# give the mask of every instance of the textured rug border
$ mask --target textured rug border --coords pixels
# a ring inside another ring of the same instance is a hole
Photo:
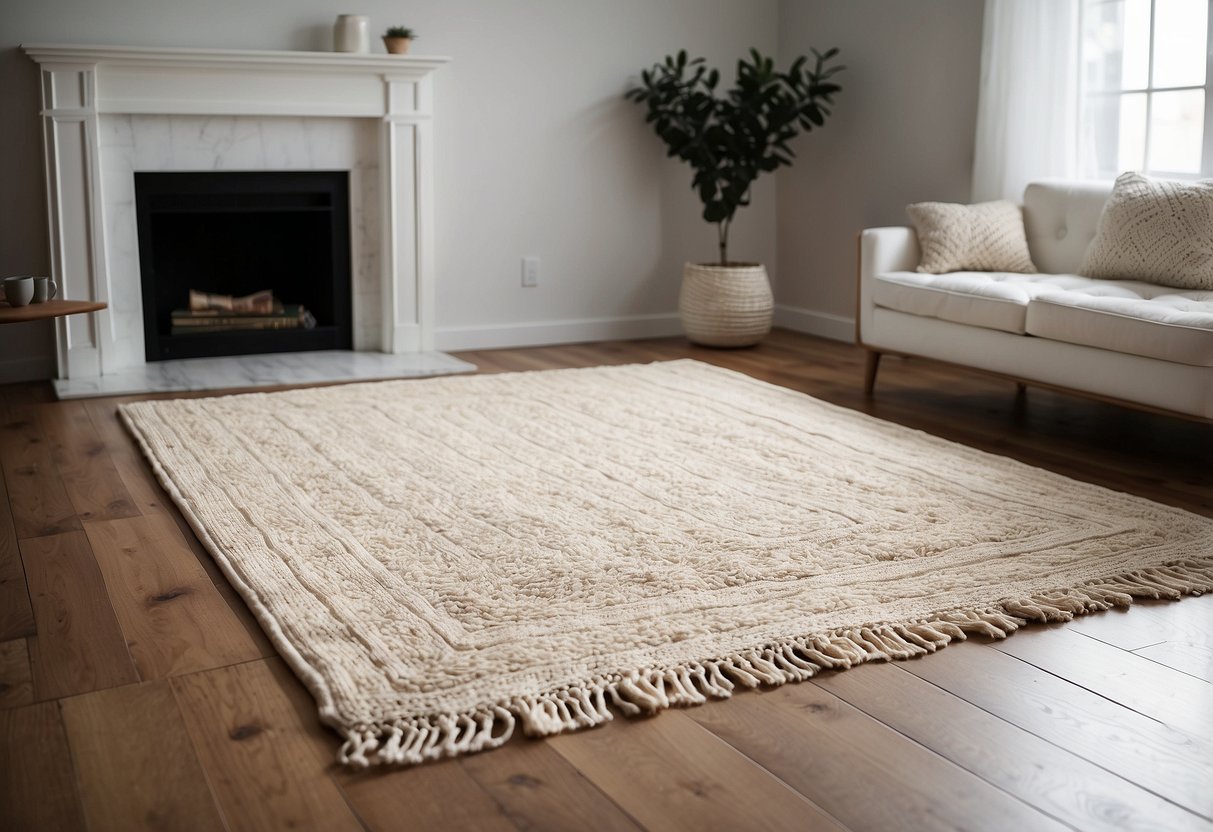
[[[710,660],[593,679],[532,697],[517,697],[464,712],[411,717],[341,730],[345,740],[338,753],[338,762],[358,769],[378,764],[415,764],[499,747],[510,739],[519,720],[526,736],[542,737],[594,727],[613,719],[613,709],[627,716],[650,715],[671,708],[704,704],[710,700],[729,698],[734,691],[806,681],[822,670],[844,670],[872,661],[906,660],[930,654],[972,634],[1002,639],[1029,624],[1069,621],[1078,616],[1131,605],[1135,598],[1175,600],[1213,590],[1213,562],[1193,560],[1133,571],[1082,586],[1004,602],[986,609],[950,612],[915,622],[836,630],[828,633],[787,639]]]
[[[345,738],[336,756],[339,763],[358,769],[381,764],[413,764],[495,748],[509,741],[519,721],[525,736],[547,736],[593,727],[612,720],[616,711],[629,717],[731,697],[734,691],[804,681],[821,671],[848,669],[867,662],[909,659],[927,655],[974,634],[1003,639],[1027,624],[1069,621],[1078,616],[1131,605],[1136,598],[1172,600],[1213,591],[1213,558],[1186,558],[1143,569],[1131,570],[1067,589],[1057,589],[1020,599],[1006,599],[985,607],[941,612],[918,620],[841,629],[768,642],[752,649],[672,667],[646,668],[631,673],[597,677],[532,696],[515,697],[461,712],[406,716],[371,724],[349,724],[338,715],[325,682],[286,638],[277,621],[207,532],[127,411],[134,403],[119,405],[118,414],[159,480],[203,545],[252,612],[274,646],[316,700],[321,721]],[[795,392],[733,371],[751,382]],[[689,362],[722,369],[691,358],[651,364]],[[830,405],[878,421],[875,416]],[[273,395],[260,392],[237,394],[243,396]],[[422,385],[433,378],[408,382]],[[562,372],[557,369],[522,372]]]

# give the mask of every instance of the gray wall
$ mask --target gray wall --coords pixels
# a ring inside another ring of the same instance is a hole
[[[37,115],[40,105],[37,74],[33,64],[9,42],[0,46],[0,98],[4,115],[0,123],[0,276],[48,273],[49,258],[40,125]],[[48,321],[0,326],[0,383],[30,379],[55,377],[55,346],[53,325]],[[7,40],[13,29],[6,19],[11,9],[0,5],[0,30]]]
[[[784,61],[811,48],[840,47],[847,70],[837,78],[843,87],[833,118],[822,130],[797,139],[795,166],[778,174],[778,303],[808,311],[803,320],[819,319],[822,331],[847,333],[844,318],[853,320],[856,297],[856,233],[866,227],[908,224],[904,206],[920,200],[969,202],[979,79],[983,3],[977,0],[785,0],[781,3],[779,50]]]

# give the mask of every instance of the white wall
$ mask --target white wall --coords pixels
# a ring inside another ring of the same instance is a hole
[[[983,2],[976,0],[783,0],[780,4],[779,54],[784,62],[815,47],[821,50],[837,45],[847,69],[837,77],[842,87],[833,119],[822,130],[796,139],[797,163],[777,176],[778,251],[777,322],[840,339],[852,339],[856,294],[856,233],[864,227],[908,224],[904,206],[920,200],[969,202],[979,76]]]
[[[682,261],[714,257],[714,230],[699,218],[700,207],[689,187],[689,169],[665,157],[661,144],[643,123],[641,109],[621,96],[640,69],[681,46],[729,69],[750,45],[772,54],[778,42],[779,0],[527,0],[415,0],[403,6],[388,0],[364,0],[348,8],[323,0],[269,3],[244,0],[6,0],[0,4],[0,90],[4,109],[0,140],[0,274],[46,273],[49,267],[35,65],[15,48],[21,41],[269,49],[328,49],[334,14],[347,10],[370,15],[375,30],[402,23],[420,31],[414,50],[454,58],[436,77],[438,319],[440,347],[490,346],[594,337],[624,337],[677,332],[676,299]],[[47,323],[0,328],[0,381],[53,375],[53,336]],[[730,248],[738,257],[776,264],[775,183],[768,178],[734,227]],[[520,288],[520,257],[542,257],[541,286]]]

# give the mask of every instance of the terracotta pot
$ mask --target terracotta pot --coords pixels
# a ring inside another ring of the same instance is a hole
[[[765,267],[761,264],[738,264],[720,265],[685,263],[679,301],[679,309],[685,333],[692,342],[705,346],[724,347],[750,346],[759,343],[770,331],[773,313],[773,297]]]
[[[388,53],[395,54],[407,54],[411,42],[410,38],[384,36],[383,40]]]

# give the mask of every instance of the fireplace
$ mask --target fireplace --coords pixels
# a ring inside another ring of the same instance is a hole
[[[146,359],[150,361],[191,357],[352,348],[348,174],[328,171],[293,171],[289,172],[201,172],[135,173],[137,232],[142,289]],[[291,311],[301,308],[315,320],[308,329],[286,318],[200,319],[211,326],[175,326],[173,315],[188,311],[190,290],[237,296],[268,290]]]
[[[347,307],[352,318],[352,349],[397,354],[433,350],[435,298],[433,72],[448,60],[441,57],[87,45],[24,45],[23,50],[40,65],[53,274],[64,297],[108,303],[105,311],[63,319],[56,328],[60,380],[86,380],[136,369],[151,359],[184,354],[174,338],[165,355],[164,319],[147,315],[155,306],[162,266],[152,258],[155,283],[145,287],[134,173],[343,171],[347,181],[350,287],[311,331],[256,345],[255,352],[289,348],[290,339],[327,338],[350,349],[349,337],[340,333]],[[304,233],[277,251],[279,260],[291,257],[321,234]],[[285,303],[322,304],[259,282],[247,286],[249,292],[273,287]],[[267,342],[282,332],[244,333]],[[204,256],[220,257],[222,247],[207,244]],[[197,287],[234,295],[243,288]],[[306,256],[308,265],[332,255]],[[150,349],[145,324],[153,331],[154,347]],[[251,228],[267,226],[263,216]]]

